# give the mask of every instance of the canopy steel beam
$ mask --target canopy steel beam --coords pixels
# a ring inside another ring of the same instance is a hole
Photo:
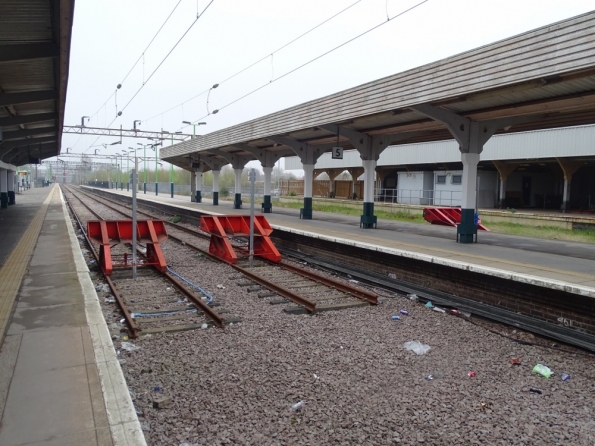
[[[3,118],[0,118],[0,127],[6,127],[27,124],[42,122],[57,119],[58,116],[57,113],[39,113],[41,114],[36,114]]]
[[[17,93],[0,94],[0,107],[29,103],[45,101],[50,100],[54,100],[58,98],[58,93],[54,90],[42,90],[38,91],[34,91]]]
[[[49,137],[44,137],[28,139],[16,140],[0,144],[0,153],[5,150],[14,148],[19,147],[23,147],[32,145],[36,145],[41,143],[54,142],[57,140],[57,136],[47,136]]]
[[[46,127],[31,129],[20,130],[9,132],[5,132],[3,135],[4,141],[17,140],[23,139],[32,136],[41,135],[51,133],[56,133],[57,129],[53,126],[51,127]]]
[[[59,46],[52,43],[37,43],[33,44],[24,44],[4,45],[0,45],[0,62],[7,62],[20,61],[45,58],[54,58],[59,56]]]

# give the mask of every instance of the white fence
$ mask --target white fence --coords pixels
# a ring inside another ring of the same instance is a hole
[[[462,199],[462,191],[420,190],[398,189],[376,189],[375,194],[375,201],[379,203],[387,203],[420,205],[425,206],[460,206]]]

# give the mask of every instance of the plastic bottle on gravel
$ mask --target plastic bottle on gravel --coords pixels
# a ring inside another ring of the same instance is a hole
[[[290,411],[291,412],[297,412],[302,410],[305,404],[305,402],[303,401],[299,401],[299,402],[291,406]]]

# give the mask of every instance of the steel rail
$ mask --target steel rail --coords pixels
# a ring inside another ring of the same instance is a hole
[[[299,305],[304,306],[308,312],[314,313],[316,310],[316,303],[308,298],[299,295],[279,285],[240,266],[233,264],[228,264],[233,268],[240,272],[259,284],[275,292],[281,296],[291,300]]]
[[[369,291],[360,289],[317,273],[285,263],[280,264],[285,268],[297,274],[341,291],[349,294],[361,300],[365,300],[374,305],[378,303],[376,294]]]
[[[339,281],[322,275],[315,272],[302,269],[286,263],[277,264],[269,261],[273,265],[280,266],[283,268],[309,279],[348,294],[361,300],[364,300],[374,305],[378,303],[376,294],[369,291],[360,289]],[[260,280],[260,284],[276,292],[282,296],[288,298],[301,305],[301,300],[305,299],[315,305],[313,301],[298,295],[291,291],[277,285],[267,279],[250,272],[236,265],[231,265],[235,268],[241,268],[241,272],[250,276],[255,282],[257,276]],[[173,227],[189,234],[203,238],[211,239],[209,235],[177,224],[172,222],[165,221],[165,223]],[[115,200],[102,196],[100,198],[110,202],[122,206],[126,205],[118,203]],[[126,214],[119,210],[111,206],[104,204],[107,207],[126,216]],[[151,214],[137,210],[137,213],[153,218]],[[94,194],[89,194],[83,191],[82,193],[89,196]],[[315,311],[314,309],[308,311]]]
[[[430,301],[445,306],[467,311],[483,318],[501,323],[564,342],[590,351],[595,352],[595,335],[578,331],[567,327],[556,325],[502,308],[495,307],[485,303],[439,291],[399,279],[392,279],[373,272],[362,270],[356,270],[348,267],[335,264],[329,261],[314,258],[287,248],[281,248],[280,251],[299,260],[306,261],[331,271],[340,271],[358,278],[361,282],[396,293],[415,294],[423,301]]]
[[[122,312],[129,328],[129,338],[138,338],[138,328],[128,309],[110,277],[105,275],[102,270],[103,276],[108,285]],[[87,234],[87,232],[68,198],[64,195],[67,204],[71,212],[83,234],[88,245],[95,259],[97,265],[99,265],[100,259],[92,243]],[[75,195],[69,191],[77,199],[90,211],[98,218],[100,218],[94,211],[89,208]]]
[[[198,307],[203,311],[206,316],[210,318],[217,327],[222,328],[224,327],[224,321],[221,316],[204,302],[187,289],[172,275],[168,272],[163,272],[156,270],[160,274],[165,277],[183,294],[187,297]],[[74,196],[91,212],[100,220],[105,220],[94,211],[70,190],[68,191]],[[123,214],[122,212],[115,209],[102,203],[103,205],[116,212]],[[138,252],[145,258],[144,253],[137,248]],[[108,276],[103,276],[111,282]],[[175,239],[175,237],[169,236],[170,237]]]
[[[188,242],[168,233],[168,237],[201,253],[216,261],[225,263],[248,277],[252,280],[278,294],[283,297],[291,300],[297,304],[305,307],[308,312],[314,313],[316,310],[316,303],[313,301],[276,284],[240,266],[228,263],[206,251]],[[198,236],[204,238],[209,238],[209,236],[193,230],[166,221],[165,223],[184,230],[192,235]],[[103,205],[116,212],[128,217],[127,214],[106,204],[102,203]]]

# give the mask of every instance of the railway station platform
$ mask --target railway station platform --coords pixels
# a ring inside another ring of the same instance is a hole
[[[0,212],[0,231],[3,235],[0,251],[0,331],[2,338],[0,353],[0,445],[113,445],[141,445],[145,442],[99,303],[97,295],[58,186],[50,187],[26,190],[18,196],[17,204]]]
[[[273,206],[273,213],[265,215],[272,227],[333,242],[360,247],[403,257],[475,272],[486,275],[595,298],[595,249],[590,245],[584,243],[550,240],[489,232],[479,232],[477,244],[459,244],[455,242],[456,232],[454,228],[395,221],[379,220],[377,230],[365,231],[359,228],[359,216],[344,215],[321,212],[315,212],[312,220],[300,220],[299,209],[277,208]],[[243,209],[234,209],[232,201],[219,200],[219,206],[213,206],[211,200],[203,198],[203,203],[192,203],[189,196],[175,196],[171,198],[168,194],[140,193],[136,196],[141,200],[164,203],[182,208],[217,214],[249,214],[249,197],[243,196]],[[102,191],[130,197],[131,191],[97,188]],[[260,201],[255,202],[256,213],[260,211]]]

